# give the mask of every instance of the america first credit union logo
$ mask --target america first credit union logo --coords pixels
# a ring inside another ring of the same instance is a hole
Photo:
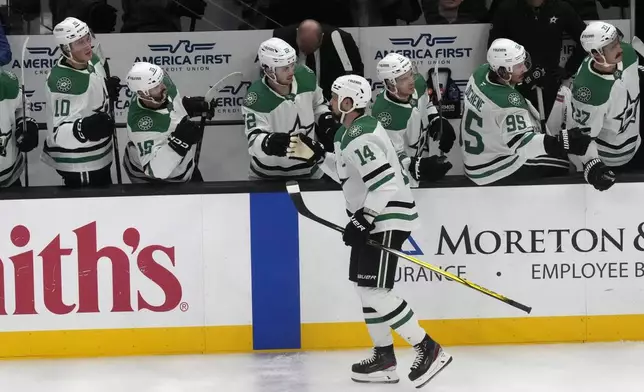
[[[11,66],[11,70],[19,70],[23,67],[27,70],[37,74],[47,75],[50,69],[54,67],[61,54],[59,47],[55,46],[27,46],[27,52],[24,59],[19,58],[15,56]]]
[[[134,62],[147,62],[161,66],[166,72],[189,71],[187,72],[204,71],[210,71],[212,66],[230,63],[232,55],[231,53],[216,51],[216,42],[208,42],[204,43],[187,40],[178,40],[180,41],[170,43],[152,44],[147,45],[150,52],[144,55],[137,55]]]
[[[471,57],[473,49],[472,47],[457,46],[458,36],[440,36],[429,33],[421,33],[415,36],[399,37],[388,37],[388,47],[384,49],[377,49],[373,60],[379,61],[390,53],[398,53],[410,59],[415,65],[424,64],[433,64],[437,62],[442,65],[446,65],[451,64],[451,60]]]

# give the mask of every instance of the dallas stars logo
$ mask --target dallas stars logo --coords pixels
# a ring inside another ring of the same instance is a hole
[[[509,93],[508,99],[510,104],[517,107],[521,106],[522,102],[522,98],[520,94],[514,92],[510,94]]]
[[[145,116],[140,119],[139,120],[137,124],[138,128],[143,131],[146,131],[151,129],[153,125],[153,121],[151,117],[149,116]]]
[[[630,124],[635,123],[638,115],[638,110],[640,99],[640,94],[634,99],[631,98],[630,91],[627,91],[627,102],[622,113],[615,117],[615,119],[621,122],[619,131],[617,132],[620,134],[626,131]]]
[[[413,98],[411,98],[409,104],[413,107],[417,107],[417,99]]]
[[[392,116],[390,113],[386,112],[382,112],[378,114],[378,119],[384,127],[386,127],[390,125],[392,121]]]
[[[362,129],[360,125],[354,125],[348,129],[348,136],[354,138],[362,134]]]
[[[66,77],[63,77],[57,80],[56,87],[60,92],[68,92],[72,87],[72,80]]]
[[[302,123],[298,114],[293,125],[293,127],[287,132],[291,135],[294,135],[303,134],[307,136],[313,131],[315,124],[316,123],[312,122],[308,125],[302,125]]]
[[[589,102],[592,96],[592,94],[591,90],[587,87],[582,87],[578,89],[577,89],[575,93],[575,96],[578,101],[586,103]]]
[[[244,99],[244,105],[247,106],[251,106],[256,102],[257,102],[258,97],[256,93],[254,92],[249,92]]]

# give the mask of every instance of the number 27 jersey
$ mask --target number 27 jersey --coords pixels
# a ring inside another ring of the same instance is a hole
[[[465,93],[465,108],[460,131],[460,143],[464,158],[465,174],[474,182],[479,185],[489,184],[504,178],[515,172],[529,160],[546,154],[544,147],[544,134],[541,134],[537,110],[518,92],[512,87],[491,82],[488,76],[490,69],[488,64],[482,64],[470,77]]]

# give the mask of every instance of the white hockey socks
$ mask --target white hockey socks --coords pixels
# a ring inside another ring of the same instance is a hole
[[[370,307],[363,307],[364,318],[370,335],[375,347],[383,347],[393,345],[393,339],[390,327],[387,323],[381,321],[382,317],[376,310]]]
[[[377,288],[357,287],[363,306],[363,313],[365,308],[375,310],[375,313],[364,313],[366,322],[375,345],[377,345],[372,328],[376,326],[381,331],[380,326],[393,329],[412,346],[421,342],[427,333],[419,325],[418,320],[413,311],[405,301],[396,295],[389,289]]]

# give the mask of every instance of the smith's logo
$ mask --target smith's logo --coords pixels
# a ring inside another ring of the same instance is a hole
[[[178,52],[182,47],[186,53],[192,53],[196,51],[206,51],[211,50],[215,47],[216,43],[193,43],[189,40],[180,40],[176,45],[168,44],[149,44],[148,46],[151,51],[156,52],[168,52],[173,54]]]
[[[431,47],[440,44],[454,44],[457,38],[456,36],[446,37],[435,37],[428,33],[424,33],[415,38],[411,37],[401,38],[389,38],[391,44],[399,46],[408,46],[417,47],[420,43],[424,41],[426,46],[430,46]]]
[[[59,49],[57,46],[52,48],[50,47],[27,47],[27,51],[32,55],[44,55],[52,57],[56,55]]]

